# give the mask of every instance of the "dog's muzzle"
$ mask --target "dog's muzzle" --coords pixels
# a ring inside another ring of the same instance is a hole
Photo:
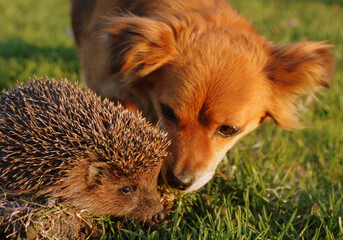
[[[168,170],[166,174],[166,178],[168,185],[169,185],[173,188],[175,188],[179,190],[184,191],[193,184],[193,179],[188,177],[176,176],[173,172],[169,171]]]

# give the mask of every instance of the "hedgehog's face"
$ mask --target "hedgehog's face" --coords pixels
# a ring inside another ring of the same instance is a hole
[[[163,221],[164,216],[162,206],[160,200],[160,194],[157,190],[157,178],[160,170],[160,166],[154,169],[143,172],[137,172],[128,177],[123,177],[119,178],[115,176],[114,171],[115,171],[109,164],[101,162],[90,163],[86,179],[91,194],[94,198],[95,206],[92,206],[94,212],[98,214],[108,214],[128,218],[132,217],[140,221],[149,221],[153,219],[156,222]]]

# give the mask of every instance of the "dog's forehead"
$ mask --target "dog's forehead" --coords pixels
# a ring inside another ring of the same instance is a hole
[[[252,43],[247,37],[242,44],[235,44],[229,41],[225,41],[226,34],[219,35],[217,39],[210,38],[209,44],[206,35],[180,53],[176,57],[173,62],[163,67],[162,86],[158,86],[162,97],[173,108],[175,112],[183,116],[194,117],[198,115],[203,122],[238,122],[243,124],[258,111],[262,108],[269,92],[269,82],[264,71],[265,65],[268,60],[268,54],[262,44]]]
[[[269,88],[268,82],[261,66],[257,66],[243,59],[235,58],[237,59],[221,59],[226,62],[215,64],[206,63],[204,68],[200,67],[198,63],[191,63],[186,65],[186,68],[175,68],[171,71],[167,71],[164,78],[169,80],[163,81],[167,86],[161,88],[162,97],[173,109],[178,114],[187,119],[191,119],[199,121],[203,124],[221,124],[244,125],[253,118],[260,114],[266,106],[266,99],[268,98]]]

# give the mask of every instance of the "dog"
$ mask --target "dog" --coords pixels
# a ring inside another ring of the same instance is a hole
[[[161,172],[164,181],[172,187],[187,192],[198,190],[211,179],[219,162],[236,142],[268,120],[273,120],[277,126],[286,129],[293,129],[300,126],[297,117],[297,102],[300,95],[313,95],[320,86],[327,87],[331,86],[333,71],[332,46],[324,42],[301,42],[282,45],[276,45],[268,41],[227,3],[223,0],[82,0],[72,0],[72,26],[81,61],[82,77],[85,84],[102,96],[121,103],[129,108],[138,109],[151,121],[159,124],[168,134],[171,144],[168,150],[171,154],[164,163]]]

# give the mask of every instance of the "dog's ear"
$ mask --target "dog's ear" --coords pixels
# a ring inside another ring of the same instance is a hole
[[[271,50],[271,57],[266,69],[269,78],[272,82],[272,102],[268,113],[274,120],[278,126],[287,129],[295,128],[300,126],[297,119],[297,104],[298,96],[304,94],[309,95],[313,95],[320,86],[327,87],[331,86],[333,71],[333,60],[330,51],[333,46],[322,42],[306,42],[302,43],[297,43],[281,46],[273,46]]]
[[[118,17],[111,18],[109,23],[105,30],[105,37],[108,42],[111,73],[127,72],[136,76],[143,77],[157,69],[169,61],[173,56],[176,51],[175,48],[175,41],[173,31],[167,24],[161,21],[148,18],[131,15]]]

